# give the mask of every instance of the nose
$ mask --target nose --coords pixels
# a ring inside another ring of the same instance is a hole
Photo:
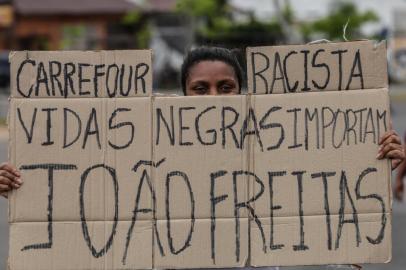
[[[217,95],[220,95],[219,91],[218,91],[217,87],[213,86],[211,86],[208,93],[210,95],[215,95],[213,96]]]

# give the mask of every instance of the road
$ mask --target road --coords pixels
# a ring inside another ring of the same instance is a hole
[[[394,202],[393,209],[393,257],[392,262],[386,265],[364,265],[364,269],[371,270],[385,269],[394,270],[404,270],[406,265],[406,203],[401,204],[397,202]],[[391,101],[393,126],[399,134],[403,134],[406,129],[406,86],[398,86],[391,86]],[[0,199],[0,269],[6,269],[8,246],[7,201],[4,199]],[[0,161],[7,160],[7,134],[6,134],[0,130]],[[316,270],[326,269],[326,267],[289,267],[282,270],[296,270],[301,269],[312,270]],[[3,98],[0,102],[3,113],[7,103]]]

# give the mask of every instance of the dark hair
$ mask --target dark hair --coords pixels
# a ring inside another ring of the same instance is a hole
[[[189,72],[192,67],[200,62],[205,61],[220,61],[230,65],[233,69],[238,80],[240,93],[243,81],[243,72],[241,67],[234,53],[226,48],[214,47],[199,47],[199,48],[189,51],[185,58],[181,68],[181,81],[182,89],[185,96],[186,94],[186,81],[189,75]]]

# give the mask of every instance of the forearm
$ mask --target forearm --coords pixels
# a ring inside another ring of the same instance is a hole
[[[405,178],[406,172],[406,161],[404,160],[399,167],[397,171],[397,173],[396,180],[399,181],[403,181],[404,176]]]

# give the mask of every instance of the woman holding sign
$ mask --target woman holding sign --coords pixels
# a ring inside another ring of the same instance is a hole
[[[206,95],[235,95],[240,94],[243,81],[243,72],[236,58],[231,51],[223,48],[207,47],[202,47],[189,52],[183,63],[181,73],[181,81],[183,93],[187,96]],[[393,130],[390,130],[381,136],[379,143],[380,147],[376,158],[381,159],[387,158],[392,160],[392,169],[396,169],[400,163],[404,160],[405,155],[399,135]],[[6,197],[8,191],[19,188],[23,182],[20,174],[14,166],[8,163],[4,163],[0,165],[0,194]]]
[[[183,93],[187,96],[206,95],[236,95],[241,93],[242,80],[242,70],[236,58],[231,51],[221,48],[216,48],[202,47],[189,52],[182,66],[181,81]],[[379,149],[377,155],[377,159],[382,159],[387,158],[392,160],[392,170],[396,169],[402,162],[405,158],[405,153],[401,144],[400,138],[394,130],[389,130],[379,138]],[[344,268],[353,267],[345,264]],[[278,267],[271,267],[270,269],[278,269]],[[353,265],[357,268],[361,268],[360,267]]]
[[[200,48],[190,52],[187,56],[182,66],[181,83],[184,94],[188,96],[205,95],[236,95],[240,94],[243,81],[243,74],[240,66],[235,56],[229,50],[220,48]],[[385,133],[381,138],[379,142],[380,146],[377,158],[379,159],[388,158],[392,160],[392,168],[396,168],[404,158],[404,153],[401,146],[399,136],[392,130]],[[9,164],[2,164],[0,167],[0,193],[5,197],[8,191],[19,188],[22,183],[20,174],[16,168]]]

